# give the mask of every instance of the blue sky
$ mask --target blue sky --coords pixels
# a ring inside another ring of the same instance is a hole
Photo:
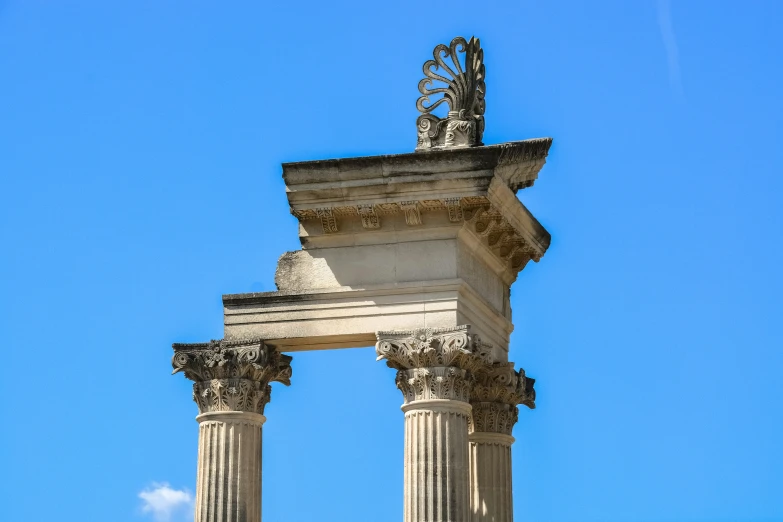
[[[520,415],[513,452],[516,518],[532,522],[783,521],[782,301],[783,219],[781,215],[783,2],[755,0],[743,3],[697,1],[362,3],[143,1],[128,2],[0,0],[0,328],[5,340],[0,441],[0,496],[7,521],[186,521],[195,481],[197,426],[188,381],[170,374],[171,342],[200,342],[222,336],[221,294],[271,290],[278,255],[298,248],[295,220],[288,214],[280,162],[412,151],[415,146],[416,86],[433,47],[458,35],[481,37],[487,70],[486,144],[551,135],[555,141],[538,183],[518,196],[552,234],[552,245],[541,263],[528,265],[512,289],[514,317],[511,357],[537,379],[538,410]],[[368,348],[295,355],[293,386],[275,388],[264,435],[264,519],[292,522],[398,521],[402,506],[402,414],[392,372]]]

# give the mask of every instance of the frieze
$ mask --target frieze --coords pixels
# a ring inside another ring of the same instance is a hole
[[[320,220],[325,234],[337,233],[339,229],[338,217],[348,219],[360,218],[363,229],[372,230],[379,230],[383,228],[380,216],[403,213],[408,226],[417,226],[423,223],[423,212],[447,212],[450,223],[466,223],[481,241],[500,258],[507,263],[510,270],[518,272],[531,260],[539,262],[546,250],[531,244],[517,232],[511,224],[494,208],[486,197],[473,196],[460,198],[446,198],[439,200],[406,201],[397,203],[361,204],[349,207],[342,207],[292,210],[292,214],[301,221]]]

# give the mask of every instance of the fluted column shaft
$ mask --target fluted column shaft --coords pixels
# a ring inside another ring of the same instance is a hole
[[[496,433],[471,433],[469,437],[470,442],[471,522],[512,522],[513,516],[512,476],[511,465],[511,448],[514,438],[508,435]]]
[[[261,522],[262,426],[266,419],[263,415],[243,412],[214,412],[198,415],[199,428],[198,462],[195,513],[195,522]]]
[[[453,400],[416,400],[401,407],[405,414],[404,500],[403,515],[404,522],[461,522],[469,520],[469,481],[468,420],[470,409],[469,403]]]

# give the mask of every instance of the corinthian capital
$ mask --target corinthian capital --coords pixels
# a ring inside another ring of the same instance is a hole
[[[535,391],[533,387],[535,380],[526,376],[524,370],[515,371],[513,362],[507,363],[496,363],[488,367],[477,375],[477,381],[473,388],[470,401],[473,408],[471,427],[471,432],[490,432],[510,435],[518,417],[518,410],[517,405],[522,404],[531,409],[535,409]]]
[[[419,400],[446,399],[468,402],[475,378],[475,374],[490,363],[492,347],[469,334],[469,326],[460,326],[455,328],[443,329],[422,329],[398,332],[378,332],[376,348],[377,360],[386,359],[387,365],[397,370],[396,384],[403,394],[406,403]]]
[[[173,344],[175,353],[172,360],[173,373],[183,372],[186,378],[194,381],[193,397],[201,413],[221,411],[244,411],[263,414],[264,408],[271,398],[271,389],[270,382],[275,381],[289,385],[292,372],[290,365],[291,357],[280,353],[271,347],[265,345],[261,339],[229,341],[223,340],[197,344]]]

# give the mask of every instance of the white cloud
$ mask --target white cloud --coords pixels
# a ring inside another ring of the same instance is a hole
[[[670,84],[675,93],[680,99],[684,99],[684,92],[681,80],[679,58],[679,54],[676,37],[674,31],[669,0],[658,0],[657,4],[658,20],[659,27],[664,46],[666,51],[668,66]]]
[[[185,489],[180,490],[172,489],[168,483],[154,483],[149,487],[144,489],[138,494],[139,498],[143,500],[142,512],[151,514],[154,519],[159,522],[169,522],[174,514],[192,514],[193,504],[193,498],[190,492]]]

